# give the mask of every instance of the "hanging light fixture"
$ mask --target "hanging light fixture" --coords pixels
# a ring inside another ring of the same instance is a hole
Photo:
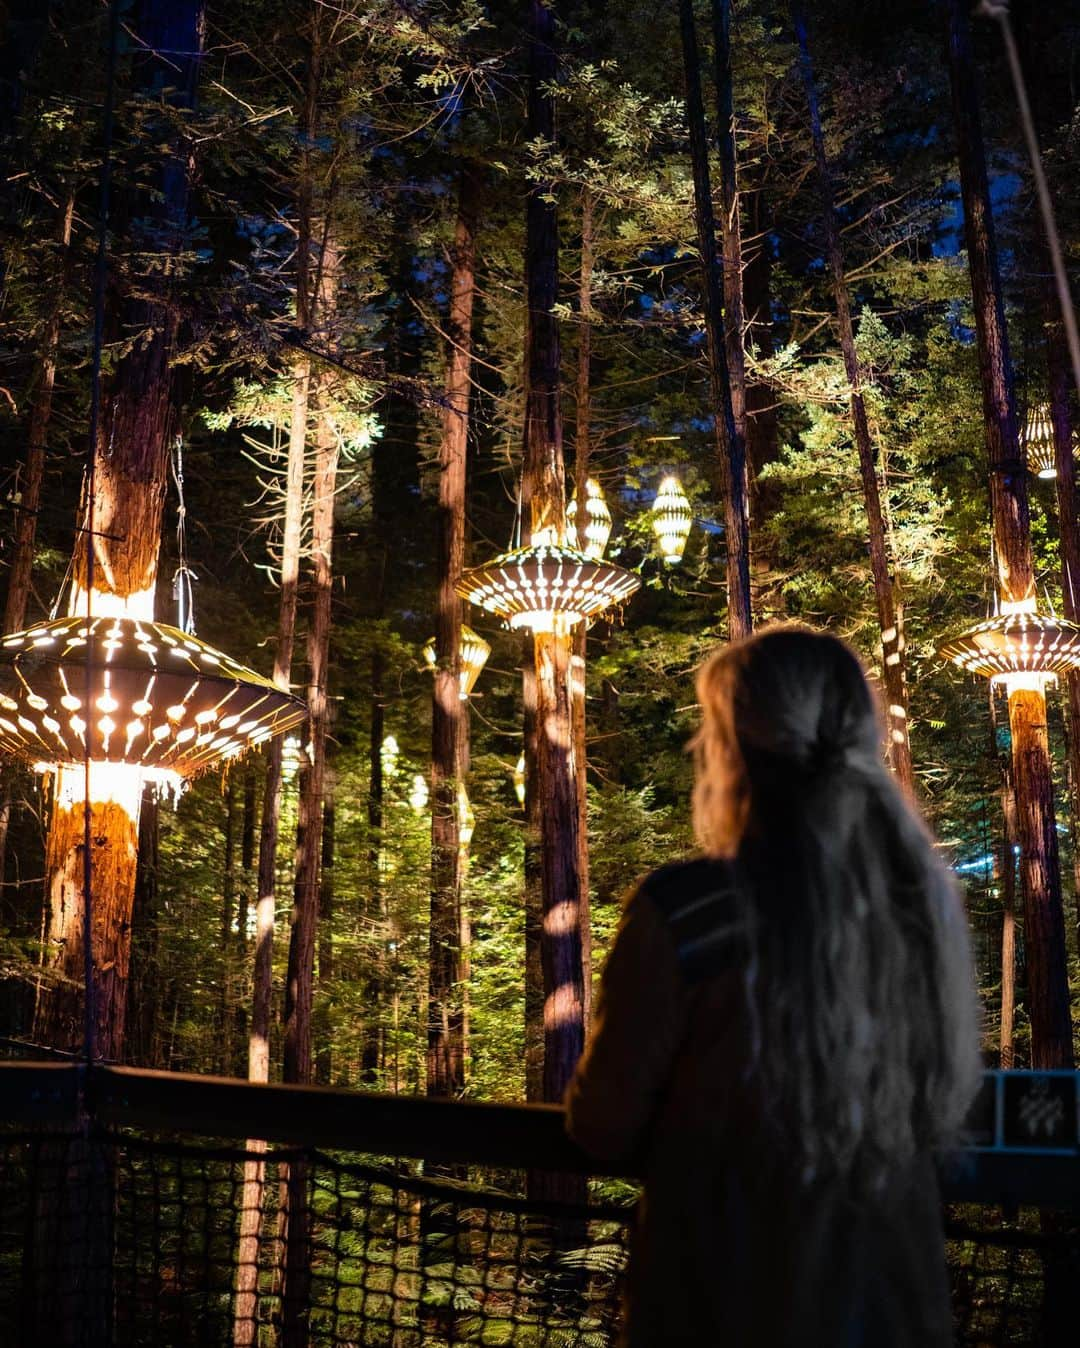
[[[585,485],[586,536],[585,555],[598,562],[603,557],[612,529],[612,516],[599,484],[594,478],[588,478]],[[578,539],[577,516],[578,496],[576,490],[566,511],[567,536],[576,543]]]
[[[652,523],[661,555],[667,564],[674,565],[681,561],[691,529],[693,516],[689,500],[678,478],[674,475],[667,475],[661,482],[657,496],[652,507]]]
[[[1023,442],[1028,470],[1042,479],[1053,479],[1057,474],[1053,426],[1049,407],[1044,404],[1031,406],[1026,415],[1023,437]]]
[[[593,619],[611,607],[625,603],[641,584],[635,575],[614,564],[594,560],[576,549],[557,544],[545,537],[528,546],[501,555],[483,565],[464,572],[456,587],[459,596],[503,619],[511,629],[530,629],[536,632],[564,632],[577,623]]]
[[[408,799],[411,807],[416,814],[422,813],[428,804],[429,796],[429,788],[425,777],[421,774],[415,774],[411,791]]]
[[[940,644],[938,654],[968,672],[984,676],[1010,690],[1044,687],[1062,673],[1080,666],[1080,625],[1063,619],[1041,616],[1035,611],[1034,600],[1015,604],[1003,604],[1001,613]]]
[[[490,654],[491,646],[468,625],[463,624],[461,628],[460,653],[460,699],[465,702],[471,693]],[[435,639],[433,638],[423,647],[423,657],[433,672],[437,662]]]
[[[82,774],[89,756],[93,796],[99,800],[126,798],[145,782],[176,790],[184,781],[223,760],[228,760],[301,723],[307,714],[304,704],[268,679],[178,628],[134,618],[69,616],[48,621],[0,639],[0,753],[28,761],[44,772],[59,772],[59,791],[83,797]]]
[[[384,737],[380,749],[380,761],[382,772],[385,778],[390,779],[396,777],[398,769],[399,747],[396,737],[391,733]]]
[[[515,793],[519,806],[524,807],[526,792],[526,766],[524,754],[521,754],[515,766],[513,776],[513,782]]]

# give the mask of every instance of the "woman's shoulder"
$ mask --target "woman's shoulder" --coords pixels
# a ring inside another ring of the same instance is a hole
[[[666,864],[645,876],[634,891],[633,901],[647,903],[658,911],[671,933],[683,974],[692,979],[713,975],[724,961],[722,955],[732,950],[732,939],[742,927],[742,915],[738,904],[733,865],[725,860],[696,857]]]

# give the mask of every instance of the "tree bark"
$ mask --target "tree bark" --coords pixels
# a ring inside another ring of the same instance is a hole
[[[948,56],[983,399],[985,435],[989,464],[992,514],[1002,603],[1032,609],[1036,600],[1025,468],[1020,451],[1012,376],[967,17],[961,0],[947,0]],[[1033,1068],[1071,1068],[1073,1060],[1063,914],[1051,768],[1047,742],[1045,697],[1041,687],[1015,687],[1010,690],[1009,709],[1026,950]]]
[[[329,755],[326,767],[321,846],[319,890],[318,961],[318,981],[323,1000],[324,1013],[321,1020],[316,1053],[316,1082],[327,1086],[332,1083],[334,1063],[332,1032],[328,1001],[335,971],[333,919],[335,906],[335,833],[336,829],[335,774]]]
[[[460,844],[458,794],[466,777],[467,702],[460,697],[462,602],[454,589],[464,568],[466,472],[471,383],[472,321],[475,291],[475,175],[462,171],[452,261],[447,358],[440,451],[437,543],[436,660],[432,705],[431,822],[432,826],[426,1090],[431,1096],[456,1097],[464,1092],[466,1051],[463,994],[462,933],[464,924],[463,861]]]
[[[267,751],[258,850],[251,1020],[248,1050],[248,1080],[266,1082],[270,1076],[270,1032],[272,1012],[277,860],[283,772],[283,744],[280,736],[273,739]],[[311,361],[301,353],[292,362],[292,394],[283,504],[278,625],[273,680],[280,689],[290,690],[295,637],[304,503],[305,465],[311,392]],[[250,1348],[257,1340],[259,1237],[262,1223],[265,1163],[256,1155],[265,1150],[265,1141],[248,1138],[247,1151],[257,1154],[245,1162],[238,1238],[233,1333],[234,1348]],[[314,119],[316,80],[315,61],[311,59],[308,66],[305,100],[300,116],[299,137],[301,148],[297,194],[298,235],[295,293],[298,326],[305,331],[310,323],[311,169],[309,149]]]
[[[723,280],[725,346],[730,380],[732,409],[736,430],[745,447],[747,443],[747,399],[744,342],[743,268],[739,193],[738,189],[734,102],[730,47],[731,0],[712,0],[714,71],[717,105],[717,140],[720,160],[721,236]]]
[[[828,265],[831,273],[842,356],[849,389],[850,410],[858,455],[869,537],[869,554],[882,646],[882,678],[889,734],[888,749],[890,763],[899,782],[910,794],[915,790],[908,726],[902,611],[888,554],[875,451],[868,424],[836,212],[831,173],[826,154],[815,80],[809,47],[805,13],[800,0],[793,0],[791,11],[800,53],[800,68],[809,110]]]
[[[537,789],[540,812],[540,866],[542,901],[541,958],[545,991],[543,1095],[548,1102],[561,1100],[584,1045],[583,913],[588,900],[581,887],[579,820],[570,702],[570,633],[556,621],[554,630],[534,634],[537,742]],[[551,184],[538,183],[528,197],[526,215],[525,282],[528,309],[525,342],[526,398],[522,503],[528,508],[533,538],[565,539],[565,488],[560,400],[560,335],[554,308],[557,301],[559,247],[556,206],[550,198]],[[548,90],[557,77],[554,13],[542,0],[528,0],[528,138],[554,144],[554,103]]]
[[[536,673],[532,634],[526,633],[522,639],[523,754],[525,765],[525,797],[523,809],[524,854],[523,861],[525,961],[524,969],[525,985],[524,1009],[525,1027],[525,1085],[527,1102],[536,1103],[544,1100],[544,978],[541,954],[543,919],[540,806],[537,770],[537,734]]]
[[[579,278],[579,333],[575,409],[575,452],[574,477],[578,503],[576,539],[569,540],[584,552],[588,543],[587,482],[590,474],[591,438],[592,273],[594,262],[594,199],[587,186],[582,194],[581,256]],[[584,622],[573,630],[571,657],[571,702],[578,808],[579,871],[582,895],[589,896],[586,693],[588,629]],[[582,909],[583,985],[585,1023],[588,1028],[591,1013],[592,971],[591,928],[589,905],[587,901]]]
[[[1080,524],[1077,516],[1075,467],[1068,353],[1048,261],[1045,266],[1047,277],[1045,292],[1046,342],[1050,409],[1055,449],[1056,479],[1055,483],[1059,518],[1059,547],[1062,572],[1062,605],[1065,617],[1074,622],[1080,621]],[[1074,876],[1074,931],[1077,948],[1080,949],[1080,670],[1070,669],[1064,677],[1068,714],[1067,738],[1073,809],[1071,816]]]
[[[179,312],[170,294],[167,267],[164,279],[148,278],[138,299],[128,295],[122,306],[122,331],[142,335],[120,359],[101,400],[106,410],[94,452],[93,499],[84,500],[81,521],[88,543],[74,552],[71,613],[86,613],[88,601],[94,614],[152,618],[169,456],[176,411],[172,366],[179,332]],[[140,792],[135,771],[125,801],[93,802],[93,973],[99,1053],[114,1059],[122,1055]],[[83,956],[75,935],[83,930],[83,834],[74,824],[83,817],[83,805],[70,806],[70,793],[57,789],[47,845],[50,942],[46,961],[55,975],[42,986],[35,1033],[58,1047],[73,1049],[83,1038],[82,1012]],[[173,107],[193,107],[204,29],[204,0],[167,4],[162,0],[143,0],[136,27],[143,45],[138,80],[144,94],[166,96]],[[179,252],[187,216],[189,165],[185,146],[173,144],[162,161],[155,196],[142,204],[156,234],[166,236],[165,250]],[[88,552],[94,556],[93,585],[89,582]],[[154,251],[162,251],[161,238],[155,238]],[[138,247],[140,229],[131,229]]]
[[[698,247],[701,262],[710,387],[724,507],[727,561],[729,636],[734,640],[748,635],[752,628],[749,551],[749,518],[745,443],[734,418],[731,382],[726,354],[722,270],[717,253],[698,47],[692,0],[679,0],[680,23],[686,90],[687,115],[692,162]]]
[[[333,578],[332,561],[339,441],[327,401],[332,375],[323,373],[317,413],[311,543],[313,582],[312,615],[308,638],[308,682],[307,697],[311,761],[302,774],[293,914],[285,1004],[284,1051],[284,1080],[308,1084],[312,1078],[312,1022],[315,942],[317,923],[328,716],[327,690]],[[320,307],[322,326],[332,314],[340,264],[336,242],[328,231],[322,247],[320,274],[326,297]]]

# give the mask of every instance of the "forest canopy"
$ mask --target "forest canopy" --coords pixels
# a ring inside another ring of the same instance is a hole
[[[555,1098],[581,1042],[554,1032],[556,994],[581,1033],[623,892],[647,869],[689,852],[695,669],[719,642],[772,621],[796,620],[850,640],[882,687],[891,767],[915,794],[963,888],[979,963],[987,1049],[1005,1064],[1071,1065],[1080,913],[1076,672],[1027,691],[960,671],[938,653],[941,641],[1020,603],[1062,623],[1077,618],[1073,419],[1077,411],[1042,224],[997,24],[954,0],[728,4],[402,0],[55,0],[5,7],[0,75],[4,300],[0,313],[0,535],[5,635],[73,611],[90,590],[111,596],[103,611],[185,629],[305,701],[303,726],[195,778],[175,801],[149,784],[121,822],[94,811],[111,857],[95,883],[131,889],[97,1007],[101,1052],[137,1065],[487,1098]],[[0,780],[0,1029],[9,1045],[79,1046],[68,959],[81,929],[57,924],[58,895],[78,891],[47,775],[9,757]],[[603,557],[640,587],[593,622],[531,632],[460,598],[462,572],[529,543],[586,550],[589,501],[603,497],[611,520]],[[1067,266],[1080,254],[1080,136],[1075,79],[1078,25],[1071,7],[1023,3],[1012,14]],[[1045,746],[1043,779],[1015,779],[1010,763],[1020,733]],[[572,894],[576,917],[570,946],[551,945],[543,919]],[[654,503],[672,477],[666,538]],[[466,697],[458,693],[484,645],[490,648]],[[1038,880],[1025,828],[1042,837]]]

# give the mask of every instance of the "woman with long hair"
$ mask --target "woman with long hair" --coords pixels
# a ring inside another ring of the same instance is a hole
[[[694,828],[703,856],[655,870],[631,892],[602,978],[594,1033],[567,1095],[569,1133],[588,1151],[641,1166],[647,1180],[631,1259],[623,1343],[629,1348],[800,1346],[830,1348],[936,1348],[953,1343],[935,1155],[955,1145],[980,1076],[979,1020],[966,922],[956,890],[922,823],[884,765],[878,707],[859,661],[844,642],[803,628],[779,625],[720,650],[698,672],[697,691],[704,719],[695,741]]]

